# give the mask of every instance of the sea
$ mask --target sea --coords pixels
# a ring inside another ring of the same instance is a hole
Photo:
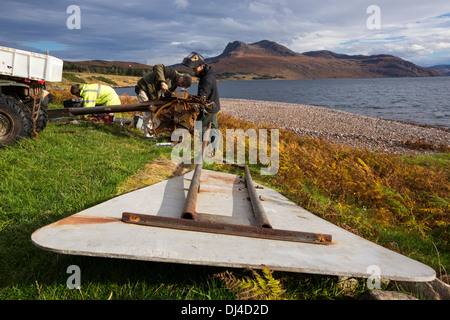
[[[386,78],[340,79],[271,80],[249,80],[217,81],[220,98],[228,98],[258,100],[304,104],[334,109],[356,114],[423,125],[433,126],[450,129],[450,77],[421,77],[417,78]],[[125,92],[134,96],[134,88],[115,88],[119,95]],[[187,89],[189,94],[197,94],[197,82]]]

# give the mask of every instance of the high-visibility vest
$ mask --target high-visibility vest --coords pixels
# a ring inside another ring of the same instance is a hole
[[[121,102],[117,94],[114,89],[110,87],[105,85],[95,84],[87,84],[81,86],[80,91],[80,95],[83,99],[83,106],[86,107],[103,106],[116,105],[120,105]]]

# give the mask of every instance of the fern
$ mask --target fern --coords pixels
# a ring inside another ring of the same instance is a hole
[[[273,272],[266,268],[264,268],[261,275],[256,271],[251,269],[253,277],[248,276],[241,279],[236,278],[231,272],[228,271],[215,275],[225,282],[225,286],[230,290],[234,291],[237,299],[242,300],[281,300],[285,290],[281,287],[281,282],[273,277]]]

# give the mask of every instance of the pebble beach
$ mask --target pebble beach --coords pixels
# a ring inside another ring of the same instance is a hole
[[[349,146],[355,148],[378,152],[405,155],[416,155],[440,152],[449,152],[450,134],[450,129],[420,125],[359,115],[321,107],[299,104],[251,100],[221,98],[221,112],[248,121],[257,125],[265,124],[293,131],[301,136],[307,136],[313,138],[322,138],[334,144]]]

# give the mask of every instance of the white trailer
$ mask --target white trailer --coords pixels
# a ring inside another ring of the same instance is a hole
[[[63,60],[47,55],[9,48],[0,46],[0,74],[8,76],[34,80],[43,81],[58,82],[62,80],[62,76]]]
[[[44,129],[48,120],[47,111],[47,105],[50,97],[45,87],[47,81],[54,82],[62,81],[63,60],[47,55],[0,46],[0,148],[13,143],[20,138],[26,138],[36,134]]]

